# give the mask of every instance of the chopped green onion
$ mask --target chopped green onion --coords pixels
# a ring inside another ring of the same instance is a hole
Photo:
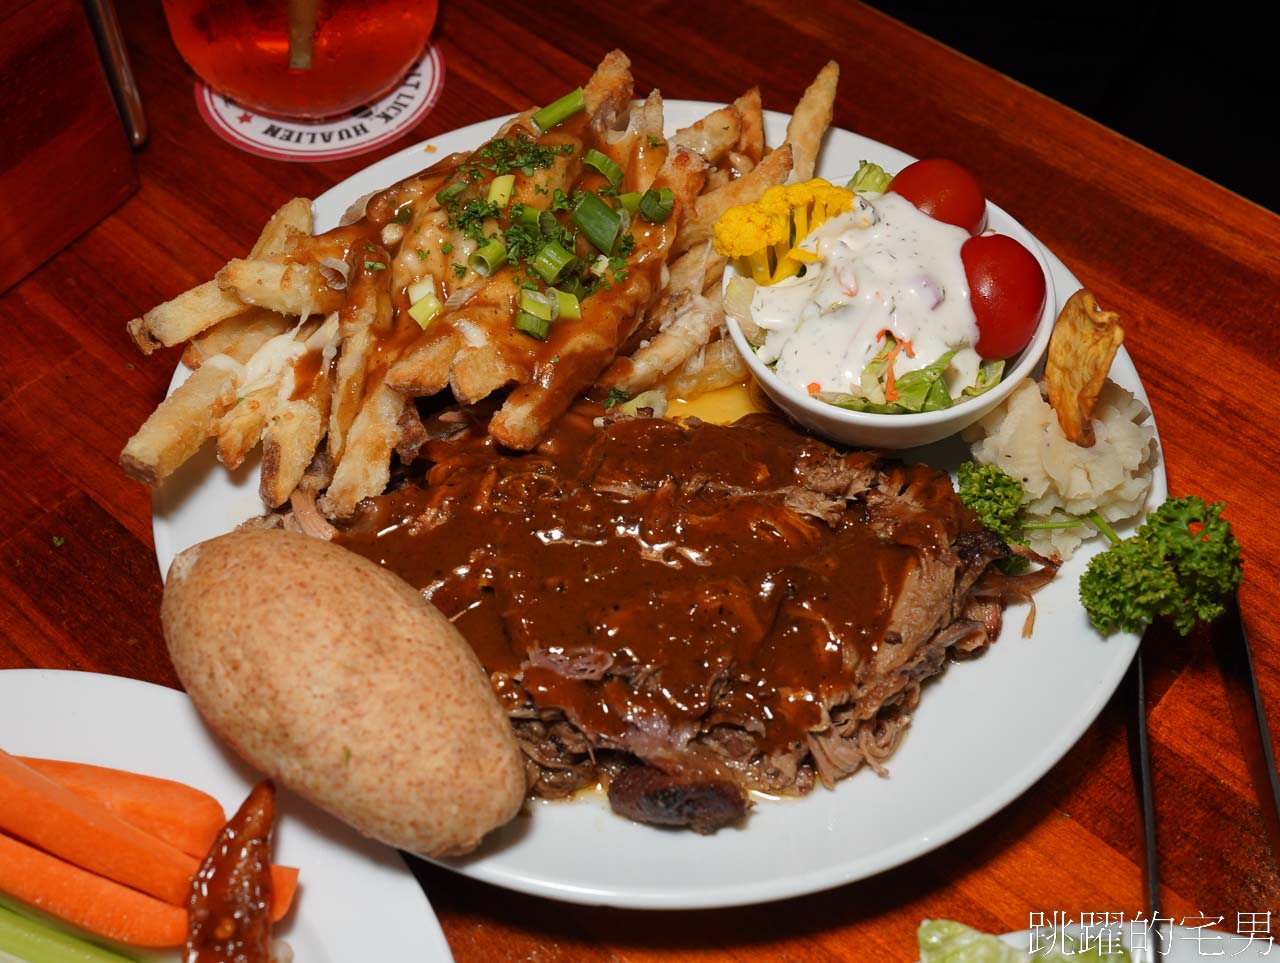
[[[490,203],[494,203],[500,208],[506,207],[513,192],[515,179],[515,174],[505,174],[493,178],[489,185],[486,199]]]
[[[623,170],[618,164],[605,154],[595,149],[589,149],[583,159],[584,166],[595,170],[606,178],[612,186],[616,187],[621,181],[623,177]]]
[[[365,259],[363,263],[364,270],[384,270],[387,265],[383,262]]]
[[[559,301],[549,292],[545,294],[535,290],[523,289],[520,294],[519,305],[522,311],[547,321],[555,321],[559,312]]]
[[[429,278],[414,283],[407,286],[406,291],[406,295],[410,304],[418,302],[429,294],[435,295],[434,281]]]
[[[641,192],[627,192],[619,195],[619,200],[621,207],[631,215],[635,214],[639,206],[642,196]]]
[[[547,294],[554,294],[558,304],[558,317],[570,320],[576,320],[581,318],[579,299],[575,294],[554,288],[550,288]]]
[[[542,211],[539,215],[537,223],[538,228],[542,236],[547,238],[554,237],[560,230],[560,223],[553,213],[549,211]]]
[[[598,249],[606,254],[612,251],[621,227],[621,219],[617,212],[595,194],[587,191],[573,210],[570,218],[571,222],[581,229],[589,241]]]
[[[673,191],[669,188],[651,189],[645,191],[638,204],[639,213],[646,219],[654,223],[662,223],[667,219],[673,209],[674,199]]]
[[[579,87],[537,111],[532,116],[532,122],[539,133],[544,133],[585,108],[585,101],[583,89]]]
[[[540,223],[540,216],[544,213],[548,213],[534,205],[524,204],[522,205],[517,219],[519,223],[528,228],[537,228]]]
[[[581,301],[587,297],[591,292],[583,282],[580,276],[576,273],[558,284],[558,288],[563,292],[575,298],[576,300]]]
[[[603,279],[611,265],[611,260],[609,256],[602,253],[597,256],[591,264],[589,268],[590,273],[595,277]]]
[[[396,223],[404,224],[410,221],[412,217],[412,207],[406,206],[395,211],[392,220]]]
[[[504,265],[507,259],[507,250],[502,241],[496,238],[491,238],[469,257],[469,267],[478,274],[484,277],[490,276]]]
[[[430,321],[442,310],[443,306],[436,294],[432,290],[412,303],[409,309],[410,316],[418,323],[421,328],[426,329]]]
[[[532,263],[534,270],[549,284],[554,284],[574,260],[575,256],[556,241],[552,240],[545,243],[539,250]]]
[[[460,195],[466,188],[465,182],[458,181],[450,184],[439,191],[436,195],[436,199],[442,206],[446,206]]]
[[[546,340],[551,328],[550,322],[524,311],[519,311],[516,316],[514,324],[517,329],[541,341]]]

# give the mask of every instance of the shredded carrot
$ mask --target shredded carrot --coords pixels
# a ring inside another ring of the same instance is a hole
[[[125,821],[198,859],[204,857],[227,818],[222,807],[213,796],[181,783],[106,767],[67,761],[19,757],[19,761],[79,796],[104,805]]]
[[[901,343],[895,341],[894,345],[887,355],[886,362],[885,397],[887,402],[895,402],[900,396],[895,387],[895,376],[893,364],[902,347]]]
[[[148,896],[0,833],[0,890],[29,905],[98,935],[135,946],[156,948],[182,945],[187,931],[187,913],[185,909]]]
[[[817,395],[821,390],[821,385],[816,382],[810,382],[807,387],[808,393],[811,395]]]

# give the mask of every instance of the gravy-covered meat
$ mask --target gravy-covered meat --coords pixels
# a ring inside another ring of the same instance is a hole
[[[632,818],[715,829],[746,809],[724,805],[724,789],[805,792],[819,779],[828,784],[866,764],[879,771],[908,723],[923,679],[940,671],[949,646],[972,648],[988,643],[990,620],[966,620],[964,600],[991,561],[1008,553],[1002,542],[986,538],[941,471],[892,463],[878,452],[841,453],[768,415],[753,415],[729,427],[638,418],[606,423],[600,407],[580,402],[531,453],[508,453],[487,432],[481,416],[429,425],[425,475],[374,501],[337,538],[342,544],[390,567],[416,586],[458,626],[488,671],[527,753],[534,792],[560,796],[595,781],[623,780],[610,796]],[[699,798],[721,814],[703,819]]]

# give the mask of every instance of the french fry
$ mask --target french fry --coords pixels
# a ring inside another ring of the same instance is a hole
[[[701,153],[713,165],[722,165],[729,151],[735,148],[742,135],[742,118],[736,105],[728,105],[714,111],[688,127],[677,130],[672,139],[673,145],[683,146]]]
[[[739,173],[745,173],[761,161],[764,155],[765,146],[763,112],[761,95],[758,87],[752,87],[732,103],[738,112],[740,121],[740,131],[738,140],[732,151],[751,163],[749,167],[738,166]]]
[[[748,368],[731,340],[726,337],[708,344],[695,353],[667,377],[665,384],[669,397],[690,398],[703,393],[746,381],[749,376]]]
[[[616,357],[596,386],[602,389],[616,388],[632,395],[653,387],[669,372],[680,366],[709,341],[723,322],[723,313],[718,292],[711,297],[703,296],[708,284],[717,287],[727,260],[705,244],[678,257],[670,269],[668,285],[646,321],[649,330],[644,341],[627,357]]]
[[[331,394],[331,366],[325,362],[316,380],[302,396],[286,402],[268,424],[262,438],[263,451],[260,485],[260,495],[264,503],[274,508],[283,505],[301,484],[326,431]]]
[[[270,218],[252,248],[249,256],[254,259],[268,257],[282,252],[293,235],[311,235],[313,230],[313,218],[311,201],[303,196],[290,200],[280,207]]]
[[[388,373],[388,383],[393,387],[411,396],[420,397],[434,394],[442,389],[449,383],[450,371],[454,358],[460,351],[464,342],[462,335],[455,327],[440,334],[434,331],[428,331],[397,360]]]
[[[683,225],[671,252],[678,254],[706,241],[711,237],[715,222],[729,208],[756,198],[768,187],[783,183],[792,170],[792,150],[790,145],[785,144],[769,154],[749,173],[697,198],[694,215],[691,221]]]
[[[590,125],[598,137],[603,137],[605,132],[614,129],[617,119],[629,109],[633,97],[634,85],[629,59],[622,51],[614,49],[605,56],[583,89],[585,107]]]
[[[260,259],[233,259],[217,273],[217,284],[232,295],[243,305],[258,305],[283,314],[307,317],[313,314],[327,314],[340,308],[344,299],[341,291],[331,288],[321,271],[319,264]]]
[[[227,318],[193,338],[187,345],[182,356],[182,362],[192,369],[200,367],[204,360],[215,355],[225,354],[241,362],[246,362],[266,340],[283,333],[295,324],[296,320],[266,309],[252,308],[232,317]]]
[[[410,416],[407,410],[413,408],[413,402],[384,383],[379,383],[369,394],[352,424],[347,442],[334,470],[332,480],[319,503],[321,510],[332,517],[345,518],[353,514],[359,502],[364,498],[383,493],[389,479],[389,460],[402,435],[401,422]]]
[[[278,385],[273,383],[236,398],[235,402],[218,420],[214,428],[219,459],[231,470],[238,468],[260,440],[269,416],[273,413],[279,392]]]
[[[490,421],[489,432],[502,444],[518,451],[533,448],[553,421],[566,411],[576,396],[596,381],[661,291],[650,271],[634,270],[613,284],[608,298],[589,298],[582,303],[580,320],[573,322],[557,342],[558,360],[532,380],[516,387]],[[638,237],[633,259],[663,262],[669,255],[670,247],[693,210],[695,199],[705,180],[708,166],[701,154],[682,148],[672,149],[654,184],[672,190],[673,210],[660,230],[647,231]]]
[[[212,359],[191,376],[162,402],[125,446],[119,461],[128,475],[153,487],[159,484],[198,451],[212,432],[217,419],[234,403],[240,365],[232,362],[225,366]]]
[[[245,303],[210,280],[160,305],[128,323],[127,328],[136,344],[146,355],[162,346],[173,346],[188,340],[216,323],[244,311]],[[312,224],[311,203],[307,198],[294,198],[275,212],[253,246],[251,257],[258,258],[276,254],[283,250],[289,238],[296,232],[310,233]]]
[[[626,130],[605,134],[605,146],[609,155],[624,169],[624,179],[620,189],[626,191],[643,191],[649,188],[667,157],[667,143],[664,136],[664,112],[661,94],[655,89],[642,104],[632,109]]]
[[[793,154],[792,181],[802,182],[813,177],[817,156],[823,136],[831,124],[835,97],[839,74],[839,65],[834,61],[829,61],[822,69],[806,91],[797,105],[788,124],[786,142],[791,145]]]

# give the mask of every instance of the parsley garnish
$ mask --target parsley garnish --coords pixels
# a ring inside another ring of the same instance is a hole
[[[56,547],[62,547],[65,543],[66,540],[65,537],[54,535],[52,538],[52,544]]]
[[[393,216],[392,220],[396,223],[402,224],[409,222],[412,217],[412,207],[406,206],[396,211]]]
[[[657,147],[662,146],[664,142],[663,139],[655,135],[649,135],[648,140],[648,146],[653,147]]]
[[[441,252],[446,255],[450,254],[453,250],[453,246],[451,242],[445,241],[440,247]]]
[[[386,268],[386,264],[380,261],[364,260],[363,265],[366,270],[382,270]]]
[[[571,210],[573,206],[573,201],[561,188],[555,188],[552,194],[552,199],[549,210],[553,212],[567,212]]]
[[[422,249],[418,249],[417,252],[418,257],[423,260],[427,259],[428,255],[426,251]]]
[[[458,263],[452,264],[452,266],[455,277],[461,279],[466,273],[467,269],[465,265]]]
[[[604,402],[604,407],[607,409],[626,402],[631,399],[628,393],[616,387],[611,387]]]
[[[529,136],[519,135],[515,137],[500,137],[490,141],[473,154],[471,162],[459,168],[459,173],[473,183],[485,180],[487,173],[497,176],[517,170],[529,177],[536,170],[550,167],[557,156],[573,154],[572,144],[552,145],[539,145]]]

